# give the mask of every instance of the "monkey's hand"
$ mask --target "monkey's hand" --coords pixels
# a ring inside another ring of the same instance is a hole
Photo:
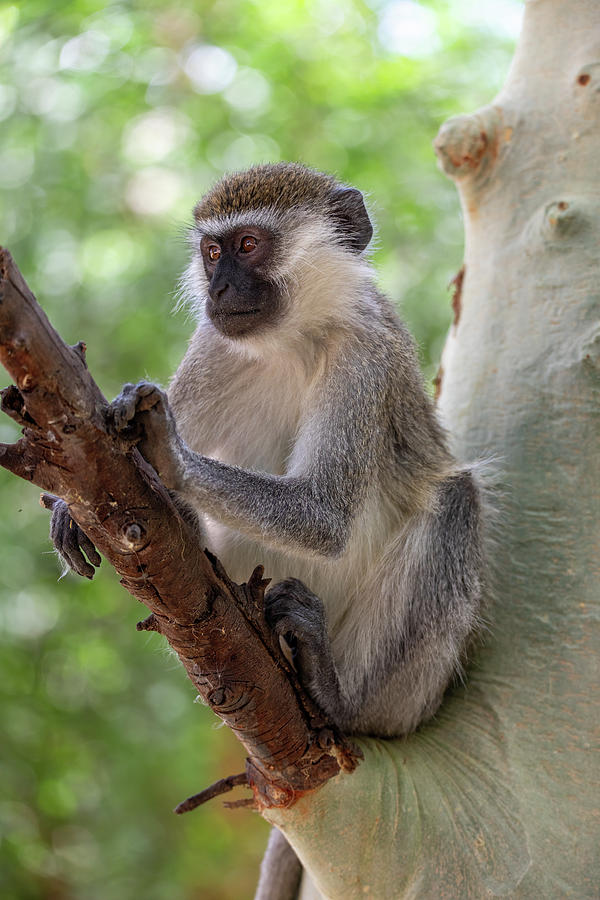
[[[314,700],[333,721],[343,728],[344,705],[341,701],[338,676],[332,656],[326,624],[325,610],[322,601],[297,579],[289,578],[273,586],[265,595],[265,614],[267,621],[278,637],[283,653],[296,669],[303,685]]]
[[[143,456],[154,468],[167,488],[177,490],[180,484],[181,464],[183,445],[178,435],[174,419],[165,392],[152,383],[142,381],[135,384],[125,384],[121,392],[110,405],[107,416],[109,427],[122,438],[138,445]]]
[[[50,532],[51,541],[66,566],[79,575],[92,579],[94,574],[94,567],[100,566],[101,558],[93,544],[70,515],[68,504],[54,495],[43,493],[40,500],[42,506],[51,511]]]

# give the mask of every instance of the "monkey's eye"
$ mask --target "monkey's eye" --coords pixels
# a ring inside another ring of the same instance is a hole
[[[256,238],[248,235],[242,238],[240,248],[241,252],[245,253],[249,253],[257,247],[258,242]]]
[[[211,261],[216,261],[220,258],[221,252],[221,248],[217,245],[213,244],[208,247],[208,256]]]

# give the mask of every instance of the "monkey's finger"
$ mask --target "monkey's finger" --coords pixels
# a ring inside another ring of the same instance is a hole
[[[120,432],[126,429],[135,416],[137,406],[138,392],[139,385],[135,385],[131,383],[126,383],[119,394],[112,402],[109,407],[108,418],[116,431]]]
[[[141,381],[135,386],[136,395],[138,399],[145,398],[154,394],[160,395],[162,392],[158,386],[151,382]]]
[[[109,414],[116,432],[121,432],[128,427],[130,423],[135,416],[136,408],[136,397],[130,394],[122,393],[113,402],[109,410]]]
[[[94,570],[85,560],[79,548],[78,536],[82,533],[70,515],[67,504],[57,497],[53,509],[50,525],[50,538],[55,548],[68,566],[78,574],[84,577],[92,577]]]
[[[268,590],[265,596],[265,607],[269,608],[274,606],[292,609],[304,608],[308,610],[313,610],[322,606],[322,601],[307,588],[299,579],[293,578],[288,578],[275,584]]]
[[[137,407],[138,411],[147,411],[160,406],[167,406],[166,397],[162,390],[155,385],[147,382],[140,382],[137,387]]]
[[[86,560],[80,548],[80,541],[82,533],[75,522],[71,519],[68,525],[64,528],[63,535],[62,553],[73,570],[78,574],[89,579],[93,578],[94,572],[94,568]]]
[[[50,537],[59,553],[65,557],[71,554],[71,545],[69,535],[75,531],[76,540],[79,548],[84,551],[90,563],[97,568],[101,565],[101,558],[93,543],[83,531],[79,528],[71,517],[66,502],[54,495],[43,493],[40,497],[40,503],[43,507],[52,511],[50,526]],[[72,568],[77,568],[71,565],[70,559],[65,559]]]
[[[318,598],[314,598],[316,602],[310,605],[305,596],[299,596],[285,590],[274,590],[265,596],[265,605],[264,610],[266,619],[270,626],[279,628],[280,620],[291,618],[303,627],[309,628],[323,618],[322,605]]]
[[[50,537],[56,548],[60,552],[63,539],[64,530],[70,519],[67,504],[58,498],[56,498],[56,502],[52,506],[52,514],[50,522]]]
[[[283,633],[282,627],[282,623],[288,623],[298,616],[299,609],[292,599],[284,594],[272,599],[270,603],[265,602],[265,617],[267,622],[272,629],[276,630],[278,634]]]
[[[58,507],[53,514],[51,521],[50,536],[55,549],[58,553],[60,557],[69,569],[75,569],[70,559],[66,546],[66,535],[70,522],[70,516],[66,515],[63,509]]]
[[[94,545],[87,535],[79,528],[78,538],[80,547],[83,550],[89,561],[93,566],[98,567],[101,565],[101,557]]]
[[[60,498],[54,495],[45,492],[40,495],[39,502],[42,507],[48,510],[53,511],[58,503],[65,502],[60,500]]]
[[[138,412],[157,411],[163,406],[163,399],[161,395],[157,390],[151,394],[146,395],[140,398],[138,403],[137,410]]]
[[[290,648],[297,646],[298,641],[304,637],[302,624],[294,616],[288,615],[283,615],[270,624],[279,639],[283,638]]]

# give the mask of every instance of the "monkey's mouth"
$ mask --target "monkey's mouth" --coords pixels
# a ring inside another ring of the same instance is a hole
[[[207,304],[207,311],[214,326],[223,334],[231,338],[241,337],[252,332],[257,328],[261,327],[265,318],[268,318],[267,310],[261,307],[237,308],[216,308],[211,304]]]
[[[242,295],[238,292],[237,296],[223,298],[219,301],[208,295],[205,308],[208,317],[216,329],[224,335],[232,339],[249,336],[266,328],[277,321],[280,309],[280,305],[277,297],[273,297],[267,292],[266,296],[257,295],[257,292]]]

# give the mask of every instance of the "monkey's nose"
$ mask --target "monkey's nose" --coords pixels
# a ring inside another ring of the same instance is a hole
[[[211,285],[209,289],[209,296],[215,301],[224,300],[231,291],[231,286],[229,282],[225,281],[222,281],[214,285]]]

